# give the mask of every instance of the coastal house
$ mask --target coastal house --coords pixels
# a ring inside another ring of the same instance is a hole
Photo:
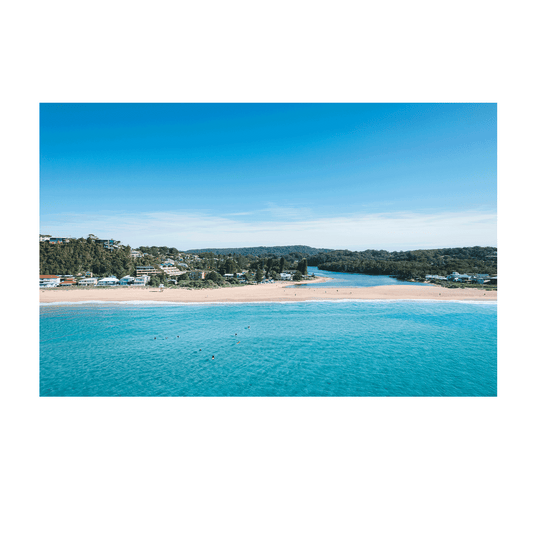
[[[60,282],[59,286],[71,286],[76,285],[77,282],[73,279],[67,279],[61,282]]]
[[[206,272],[204,271],[191,271],[189,272],[188,273],[189,279],[193,280],[197,280],[201,279],[201,280],[205,279],[206,275]]]
[[[113,239],[95,239],[95,243],[98,244],[106,245],[111,246],[116,244],[116,241]]]
[[[107,277],[99,280],[97,284],[99,286],[110,286],[117,285],[119,284],[119,280],[115,277]]]
[[[141,275],[153,276],[161,273],[161,271],[152,266],[148,265],[149,266],[142,266],[136,267],[136,277],[143,276]]]
[[[460,274],[457,272],[453,272],[447,276],[446,277],[447,280],[450,281],[458,281]]]
[[[78,281],[78,285],[81,286],[96,286],[98,279],[94,277],[89,277],[91,278],[84,278]]]
[[[40,281],[43,280],[51,281],[55,281],[59,282],[61,281],[61,277],[57,275],[40,275],[39,277]]]
[[[55,282],[43,282],[39,284],[40,289],[41,288],[54,288],[59,286],[59,284]]]
[[[67,238],[50,237],[48,240],[51,244],[60,244],[67,243],[71,240]]]
[[[139,276],[141,277],[136,277],[133,282],[133,285],[136,286],[145,286],[146,284],[149,280],[149,276]]]
[[[280,274],[280,279],[283,280],[292,280],[292,274],[287,272],[283,272],[281,273]]]
[[[185,271],[179,269],[172,265],[168,266],[163,266],[166,264],[162,264],[161,266],[160,264],[160,270],[164,273],[169,276],[178,276],[184,273]]]
[[[130,253],[131,257],[136,258],[141,258],[143,255],[143,253],[138,250],[132,250]]]
[[[40,287],[55,287],[59,286],[60,282],[62,281],[60,277],[55,275],[40,275],[39,278],[39,283]]]
[[[120,279],[120,285],[125,285],[125,286],[133,284],[135,277],[128,275]]]
[[[480,284],[489,283],[490,277],[488,274],[474,274],[472,277],[472,282]]]
[[[51,236],[52,235],[39,235],[39,242],[49,241]]]

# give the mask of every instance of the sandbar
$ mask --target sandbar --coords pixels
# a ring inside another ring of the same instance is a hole
[[[294,288],[295,282],[275,282],[277,283],[200,289],[174,288],[166,288],[161,292],[157,287],[99,287],[39,289],[40,303],[79,302],[97,301],[102,302],[148,301],[189,303],[242,302],[291,302],[317,300],[337,300],[341,299],[368,300],[420,300],[497,301],[497,291],[472,288],[461,288],[453,289],[429,285],[390,285],[354,288],[346,287],[314,287],[310,286]]]

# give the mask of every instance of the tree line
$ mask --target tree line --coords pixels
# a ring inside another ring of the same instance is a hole
[[[127,246],[112,250],[107,250],[102,244],[98,244],[91,239],[71,239],[69,243],[59,244],[51,244],[47,241],[40,242],[40,275],[49,275],[67,274],[76,275],[80,273],[91,272],[96,276],[104,276],[115,275],[119,278],[128,275],[134,275],[136,266],[143,265],[142,260],[132,258],[131,253],[131,248]]]
[[[368,250],[361,252],[352,252],[348,250],[340,250],[319,254],[309,259],[309,264],[323,270],[358,273],[376,275],[389,275],[401,279],[423,278],[428,274],[445,276],[453,271],[464,273],[485,273],[491,275],[497,275],[497,247],[465,247],[463,248],[447,248],[441,249],[392,252],[381,250]]]

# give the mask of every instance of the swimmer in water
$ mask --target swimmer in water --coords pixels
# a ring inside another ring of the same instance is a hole
[[[214,358],[216,357],[212,356],[212,360],[216,359]]]

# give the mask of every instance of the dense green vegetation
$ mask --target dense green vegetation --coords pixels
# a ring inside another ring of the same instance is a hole
[[[361,252],[352,252],[348,250],[340,250],[322,253],[309,258],[309,265],[316,266],[320,269],[341,272],[349,272],[378,275],[389,275],[402,279],[413,279],[422,278],[427,274],[440,275],[444,276],[454,271],[461,273],[485,273],[491,275],[497,275],[497,266],[496,247],[471,247],[469,248],[454,248],[392,252],[381,250],[368,250]]]
[[[165,285],[170,287],[175,280],[179,286],[192,288],[238,284],[237,273],[241,273],[241,280],[248,282],[260,282],[264,277],[278,281],[282,272],[289,270],[295,272],[293,278],[297,281],[308,275],[308,265],[331,271],[394,276],[400,279],[422,279],[428,274],[445,276],[454,271],[461,273],[482,273],[492,275],[497,275],[496,247],[454,248],[392,252],[381,250],[367,250],[359,253],[346,250],[326,250],[302,246],[246,248],[240,249],[221,249],[216,251],[231,250],[231,253],[217,255],[215,251],[181,252],[171,247],[138,247],[146,256],[138,259],[132,258],[130,246],[122,246],[111,251],[91,239],[72,239],[66,244],[40,243],[40,274],[84,274],[91,271],[97,277],[113,275],[120,278],[126,275],[135,275],[136,266],[152,265],[156,266],[169,257],[186,270],[202,270],[207,272],[206,280],[195,280],[186,273],[177,280],[162,273],[152,276],[150,282],[152,286]],[[303,256],[299,249],[313,250],[313,255]],[[253,249],[260,255],[250,254]],[[286,251],[285,255],[275,255]]]
[[[236,255],[262,257],[266,256],[277,257],[293,257],[297,259],[318,255],[316,254],[332,251],[328,249],[320,249],[302,245],[293,245],[289,246],[282,246],[266,247],[262,246],[256,247],[234,248],[215,248],[188,250],[187,253],[194,253],[198,254],[203,253],[210,252],[216,255]]]
[[[177,264],[187,265],[179,268],[190,270],[200,270],[207,271],[206,280],[190,279],[189,274],[185,273],[177,279],[162,272],[151,276],[149,286],[174,286],[176,281],[178,286],[191,288],[240,284],[235,274],[245,272],[241,279],[245,282],[260,282],[264,277],[272,279],[280,279],[279,273],[289,269],[298,270],[299,276],[307,274],[307,259],[296,261],[290,253],[286,258],[246,256],[235,254],[217,256],[212,252],[205,252],[197,254],[190,254],[171,247],[138,247],[146,256],[136,259],[131,256],[131,247],[121,246],[110,251],[90,238],[86,239],[79,238],[64,244],[51,244],[47,242],[40,242],[40,274],[85,276],[86,271],[98,277],[135,275],[136,266],[156,266],[168,258],[173,259]],[[224,275],[233,273],[233,277]]]
[[[71,239],[69,243],[61,244],[51,244],[46,241],[40,243],[40,275],[52,274],[50,275],[66,274],[76,275],[80,273],[91,272],[96,276],[102,276],[115,275],[120,278],[126,275],[134,275],[136,266],[144,264],[143,260],[131,258],[131,249],[128,245],[114,250],[106,250],[102,244],[97,244],[91,239],[82,239]]]

